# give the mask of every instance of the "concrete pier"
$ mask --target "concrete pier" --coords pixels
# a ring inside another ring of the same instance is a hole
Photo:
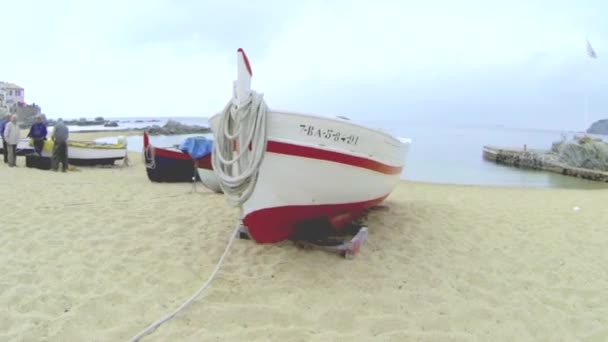
[[[505,165],[521,168],[533,169],[551,172],[574,177],[603,182],[608,182],[608,172],[596,171],[596,170],[572,167],[558,161],[556,157],[545,150],[515,149],[517,148],[501,148],[490,146],[483,146],[483,159]]]

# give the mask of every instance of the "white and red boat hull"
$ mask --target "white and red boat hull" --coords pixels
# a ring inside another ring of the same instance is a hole
[[[300,223],[325,217],[336,230],[358,217],[366,209],[379,203],[387,197],[398,183],[410,142],[404,143],[385,133],[344,120],[294,113],[271,111],[268,115],[268,140],[267,147],[259,172],[256,186],[251,196],[243,205],[243,222],[252,238],[259,243],[273,243],[289,238]],[[210,118],[212,129],[216,131],[219,115]]]
[[[197,162],[197,169],[198,175],[202,183],[209,189],[217,193],[223,193],[217,176],[214,172],[211,163],[211,153]]]

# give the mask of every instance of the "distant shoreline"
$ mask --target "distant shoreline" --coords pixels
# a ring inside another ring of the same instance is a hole
[[[85,130],[73,130],[70,132],[75,133],[83,134],[90,133],[106,133],[109,135],[117,135],[114,133],[118,133],[122,134],[127,133],[127,135],[133,135],[147,131],[150,136],[174,136],[179,135],[202,134],[208,134],[212,132],[210,130],[206,130],[182,132],[162,132],[160,133],[141,128],[127,128],[123,129],[109,129],[105,130],[101,129]]]
[[[111,132],[132,132],[134,133],[139,132],[143,132],[144,130],[145,129],[129,128],[122,128],[120,129],[102,129],[82,130],[72,130],[72,132],[77,133],[91,133],[106,132],[110,133]]]
[[[200,134],[211,133],[211,128],[207,126],[186,124],[170,119],[162,126],[156,125],[141,127],[120,127],[116,125],[112,126],[104,125],[104,128],[99,127],[81,128],[78,125],[76,128],[72,128],[73,131],[86,132],[116,132],[120,134],[128,134],[132,132],[146,132],[150,135],[171,135],[194,134]],[[68,122],[68,126],[72,126]]]

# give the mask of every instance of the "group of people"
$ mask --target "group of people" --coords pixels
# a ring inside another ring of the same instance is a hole
[[[2,142],[4,162],[10,167],[16,167],[17,145],[20,139],[20,130],[17,121],[17,116],[8,114],[0,121],[0,135]],[[66,172],[68,167],[68,150],[67,143],[69,136],[69,129],[60,118],[54,127],[51,137],[53,144],[53,148],[51,168],[56,172],[61,162],[63,172]],[[37,115],[34,124],[31,126],[27,137],[33,140],[34,150],[37,155],[42,157],[42,152],[48,134],[47,127],[41,115]]]

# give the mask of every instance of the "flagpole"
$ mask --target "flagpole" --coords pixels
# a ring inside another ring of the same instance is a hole
[[[588,80],[587,82],[588,76],[588,71],[589,69],[588,64],[588,60],[586,59],[583,67],[584,69],[583,76],[584,74],[583,81],[583,89],[584,93],[583,100],[584,109],[583,116],[584,114],[583,121],[583,125],[582,133],[585,134],[587,133],[587,128],[586,123],[587,125],[588,109]],[[588,59],[590,59],[590,48],[589,50],[590,45],[589,40],[587,36],[585,36],[586,48],[586,54]]]
[[[584,102],[585,100],[584,125],[584,133],[586,133],[589,126],[589,116],[590,106],[589,101],[590,96],[589,83],[591,82],[586,82],[585,89],[585,97]],[[595,58],[597,60],[597,55],[590,43],[588,37],[586,37],[586,48],[587,56],[589,59],[587,68],[587,72],[584,74],[589,74],[589,70],[591,69],[591,64]]]
[[[584,122],[584,131],[582,132],[586,133],[589,126],[588,127],[589,113],[589,98],[588,89],[585,94],[585,103]]]

